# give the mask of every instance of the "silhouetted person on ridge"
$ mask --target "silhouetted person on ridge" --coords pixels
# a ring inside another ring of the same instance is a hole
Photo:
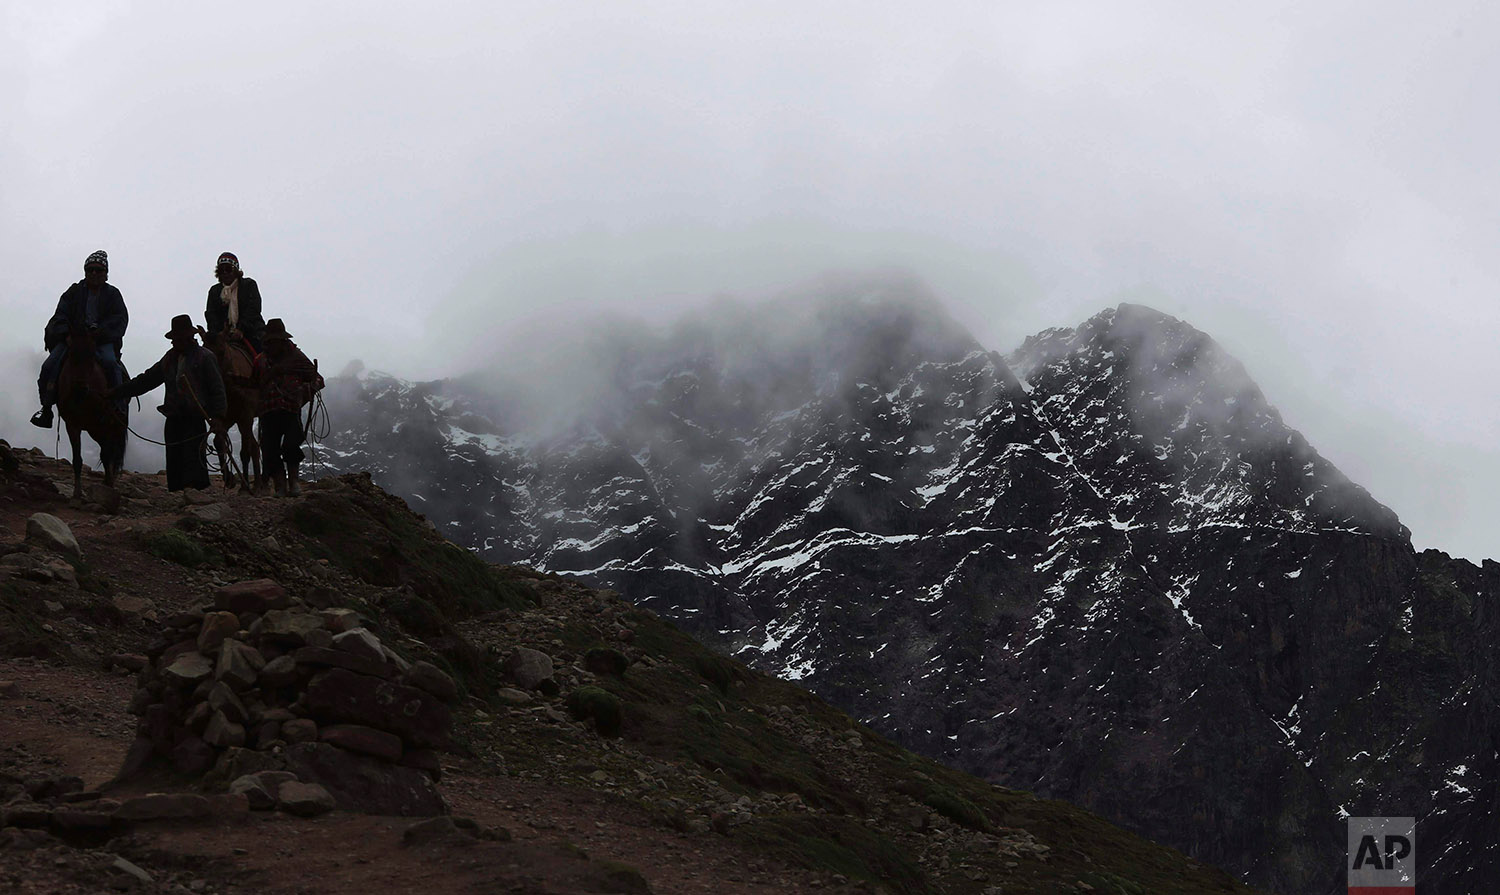
[[[280,318],[272,318],[264,331],[266,369],[261,392],[260,438],[265,463],[277,496],[295,497],[299,495],[298,468],[305,455],[301,448],[305,434],[299,411],[325,384],[315,366],[295,344]]]
[[[210,335],[226,330],[232,335],[240,333],[257,354],[263,351],[263,333],[266,325],[262,313],[262,300],[256,281],[243,276],[237,256],[225,251],[219,256],[216,267],[217,283],[209,289],[205,311],[206,330]]]
[[[96,356],[102,364],[110,387],[118,386],[123,378],[119,358],[128,324],[128,313],[120,290],[108,282],[108,258],[104,250],[91,253],[84,263],[84,279],[70,286],[60,297],[57,309],[45,328],[44,345],[49,354],[42,366],[38,384],[41,409],[31,417],[31,423],[42,428],[52,428],[54,421],[52,407],[56,400],[56,382],[66,351],[67,338],[72,321],[80,321],[95,334]]]
[[[137,396],[165,383],[166,391],[164,403],[158,408],[165,416],[163,440],[166,444],[167,487],[170,492],[188,487],[204,489],[210,485],[205,458],[205,444],[209,419],[220,419],[226,414],[227,405],[225,389],[213,354],[196,343],[196,331],[188,314],[174,316],[167,336],[173,347],[152,367],[109,392],[111,396]]]

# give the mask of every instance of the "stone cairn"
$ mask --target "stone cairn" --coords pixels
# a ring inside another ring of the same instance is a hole
[[[166,618],[164,636],[142,657],[115,657],[116,664],[137,666],[139,686],[129,710],[140,718],[138,733],[117,779],[122,782],[163,761],[182,774],[202,777],[207,788],[246,794],[254,809],[275,808],[306,814],[337,807],[343,810],[403,816],[431,816],[448,812],[434,784],[442,773],[436,749],[446,746],[458,688],[450,676],[429,662],[408,662],[380,642],[352,609],[313,610],[292,599],[275,581],[260,579],[219,588],[212,605]]]

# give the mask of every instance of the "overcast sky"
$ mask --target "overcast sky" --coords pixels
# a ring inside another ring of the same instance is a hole
[[[1119,300],[1141,301],[1196,324],[1237,354],[1290,424],[1404,519],[1418,543],[1477,559],[1500,555],[1500,349],[1500,5],[1489,3],[731,3],[291,3],[0,3],[0,240],[0,437],[52,447],[52,436],[26,426],[44,322],[89,252],[104,247],[133,316],[125,354],[138,370],[158,356],[172,314],[201,313],[218,252],[235,251],[276,315],[327,369],[353,358],[409,378],[453,374],[503,348],[506,329],[524,318],[571,318],[605,308],[663,320],[706,295],[771,293],[831,268],[902,265],[923,278],[985,345],[1005,351],[1042,326],[1072,324]]]

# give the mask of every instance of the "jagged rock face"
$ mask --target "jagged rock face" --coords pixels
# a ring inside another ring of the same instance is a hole
[[[1445,848],[1424,850],[1425,883],[1460,892],[1493,847],[1497,714],[1482,689],[1492,678],[1495,620],[1485,601],[1500,570],[1415,552],[1397,517],[1352,483],[1285,424],[1235,360],[1191,326],[1146,308],[1122,304],[1074,328],[1041,332],[1007,358],[986,351],[929,305],[869,297],[802,311],[789,336],[725,310],[611,359],[609,389],[569,426],[544,432],[507,418],[496,399],[457,381],[415,385],[380,376],[330,383],[337,430],[329,445],[336,469],[364,469],[488,558],[583,576],[618,590],[757,665],[798,681],[903,743],[999,782],[1076,802],[1280,892],[1330,892],[1342,885],[1343,814],[1419,816],[1419,832],[1442,830]]]

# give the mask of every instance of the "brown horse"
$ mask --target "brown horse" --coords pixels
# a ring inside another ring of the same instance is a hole
[[[106,373],[96,355],[97,346],[94,334],[79,321],[72,321],[67,338],[67,352],[59,374],[56,393],[58,412],[67,429],[72,453],[75,498],[81,497],[82,460],[81,451],[81,435],[86,431],[100,447],[100,460],[104,470],[104,485],[111,486],[123,463],[127,433],[127,418],[104,397],[109,388]]]
[[[264,491],[269,484],[262,471],[260,447],[253,431],[254,422],[259,414],[260,402],[259,372],[248,348],[240,339],[231,337],[224,331],[211,334],[197,327],[206,347],[214,354],[225,386],[227,410],[223,419],[209,421],[215,433],[214,442],[220,461],[226,489],[234,487],[236,480],[229,460],[231,449],[228,427],[238,428],[241,442],[240,461],[240,490],[245,493],[253,491],[249,473],[254,466],[254,491]]]

